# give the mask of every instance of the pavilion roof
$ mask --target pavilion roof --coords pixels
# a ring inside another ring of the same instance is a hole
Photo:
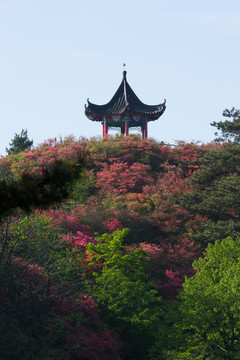
[[[85,113],[88,118],[92,120],[99,121],[109,116],[120,115],[130,114],[130,117],[134,115],[143,116],[151,120],[155,120],[161,116],[165,110],[166,106],[165,105],[166,99],[163,104],[155,105],[147,105],[142,102],[141,101],[134,92],[128,83],[126,77],[127,72],[125,70],[123,73],[123,79],[119,87],[116,92],[112,98],[107,104],[103,105],[98,105],[91,103],[88,99],[88,105],[85,105]]]

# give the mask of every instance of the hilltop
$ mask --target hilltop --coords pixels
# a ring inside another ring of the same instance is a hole
[[[197,335],[201,326],[192,334],[191,346],[183,343],[183,339],[173,347],[171,340],[178,336],[172,323],[178,324],[179,304],[184,307],[184,295],[178,300],[178,293],[186,294],[187,288],[182,289],[186,277],[195,279],[198,259],[218,240],[223,242],[229,235],[236,245],[240,233],[239,210],[240,206],[239,157],[239,145],[227,143],[202,144],[179,142],[173,146],[148,139],[142,140],[136,135],[103,138],[103,140],[66,138],[49,140],[35,148],[0,159],[1,182],[0,189],[2,222],[1,227],[1,289],[1,330],[5,335],[0,344],[4,359],[24,359],[151,359],[173,359],[172,354],[176,355],[175,359],[192,359],[193,353],[200,354],[203,346],[202,338]],[[221,328],[214,342],[221,345]],[[211,354],[211,345],[205,356]],[[210,330],[205,328],[206,337]]]

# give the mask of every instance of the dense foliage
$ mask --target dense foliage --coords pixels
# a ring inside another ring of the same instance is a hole
[[[0,260],[0,350],[4,359],[52,359],[87,359],[91,360],[118,359],[162,360],[185,359],[239,359],[238,280],[240,223],[239,218],[240,201],[239,194],[240,149],[237,143],[215,143],[204,145],[180,142],[173,146],[149,140],[142,140],[137,136],[131,135],[127,137],[118,136],[101,140],[73,139],[49,140],[37,147],[0,159],[1,233]]]

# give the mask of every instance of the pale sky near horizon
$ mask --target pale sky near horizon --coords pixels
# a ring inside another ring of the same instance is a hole
[[[0,0],[0,117],[1,121],[0,142],[0,155],[5,155],[5,150],[15,133],[20,133],[22,129],[26,129],[35,146],[49,138],[72,135],[79,137],[101,136],[101,124],[89,121],[84,114],[84,105],[89,97],[91,102],[101,105],[108,102],[114,94],[122,80],[123,63],[126,62],[127,80],[141,101],[148,104],[160,104],[166,99],[167,110],[160,119],[149,124],[149,136],[159,141],[173,143],[177,140],[209,142],[214,139],[215,128],[210,126],[210,122],[223,120],[222,112],[225,108],[240,107],[239,85],[240,81],[240,0],[147,0],[84,0]]]

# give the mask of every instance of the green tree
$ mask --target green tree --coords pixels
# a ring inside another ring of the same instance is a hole
[[[17,154],[23,151],[28,148],[32,148],[31,147],[33,144],[33,140],[30,140],[28,137],[28,133],[26,129],[22,129],[21,133],[19,134],[15,134],[14,138],[12,140],[10,144],[9,142],[10,148],[6,148],[6,151],[8,155],[13,154]]]
[[[162,350],[162,354],[157,359],[156,354],[157,345],[155,343],[155,354],[153,350],[152,360],[159,359],[169,359],[228,360],[240,359],[240,301],[239,297],[240,289],[240,238],[233,240],[230,236],[222,241],[218,240],[213,244],[209,244],[204,257],[194,262],[193,266],[197,272],[192,278],[186,279],[180,297],[180,307],[179,305],[180,318],[175,318],[175,323],[173,326],[175,330],[172,335],[177,343],[171,342],[172,348],[168,348],[163,349],[163,345],[158,347]],[[162,335],[160,332],[158,344],[162,345]]]
[[[182,304],[180,308],[184,317],[184,321],[181,326],[184,331],[189,331],[189,335],[199,349],[204,350],[206,354],[214,355],[216,359],[240,359],[240,342],[239,338],[240,330],[240,303],[239,299],[240,287],[240,237],[234,241],[230,236],[222,241],[216,241],[214,245],[209,244],[204,258],[195,261],[193,265],[197,272],[195,276],[189,279],[186,279],[181,297]]]
[[[114,231],[112,235],[106,234],[97,237],[97,244],[89,243],[87,249],[88,263],[92,272],[93,280],[93,294],[102,311],[105,320],[113,329],[117,330],[124,344],[122,358],[125,359],[147,359],[147,353],[149,348],[153,342],[153,333],[156,329],[160,310],[160,299],[158,298],[156,289],[149,279],[148,273],[146,253],[140,249],[128,251],[122,243],[125,236],[127,235],[128,229]]]
[[[233,142],[239,144],[240,144],[240,110],[238,110],[233,107],[231,110],[225,109],[223,112],[223,116],[228,118],[232,118],[232,120],[227,120],[218,122],[214,122],[210,124],[218,129],[217,130],[221,131],[220,137],[217,131],[215,135],[219,137],[214,140],[217,141],[224,141]]]

